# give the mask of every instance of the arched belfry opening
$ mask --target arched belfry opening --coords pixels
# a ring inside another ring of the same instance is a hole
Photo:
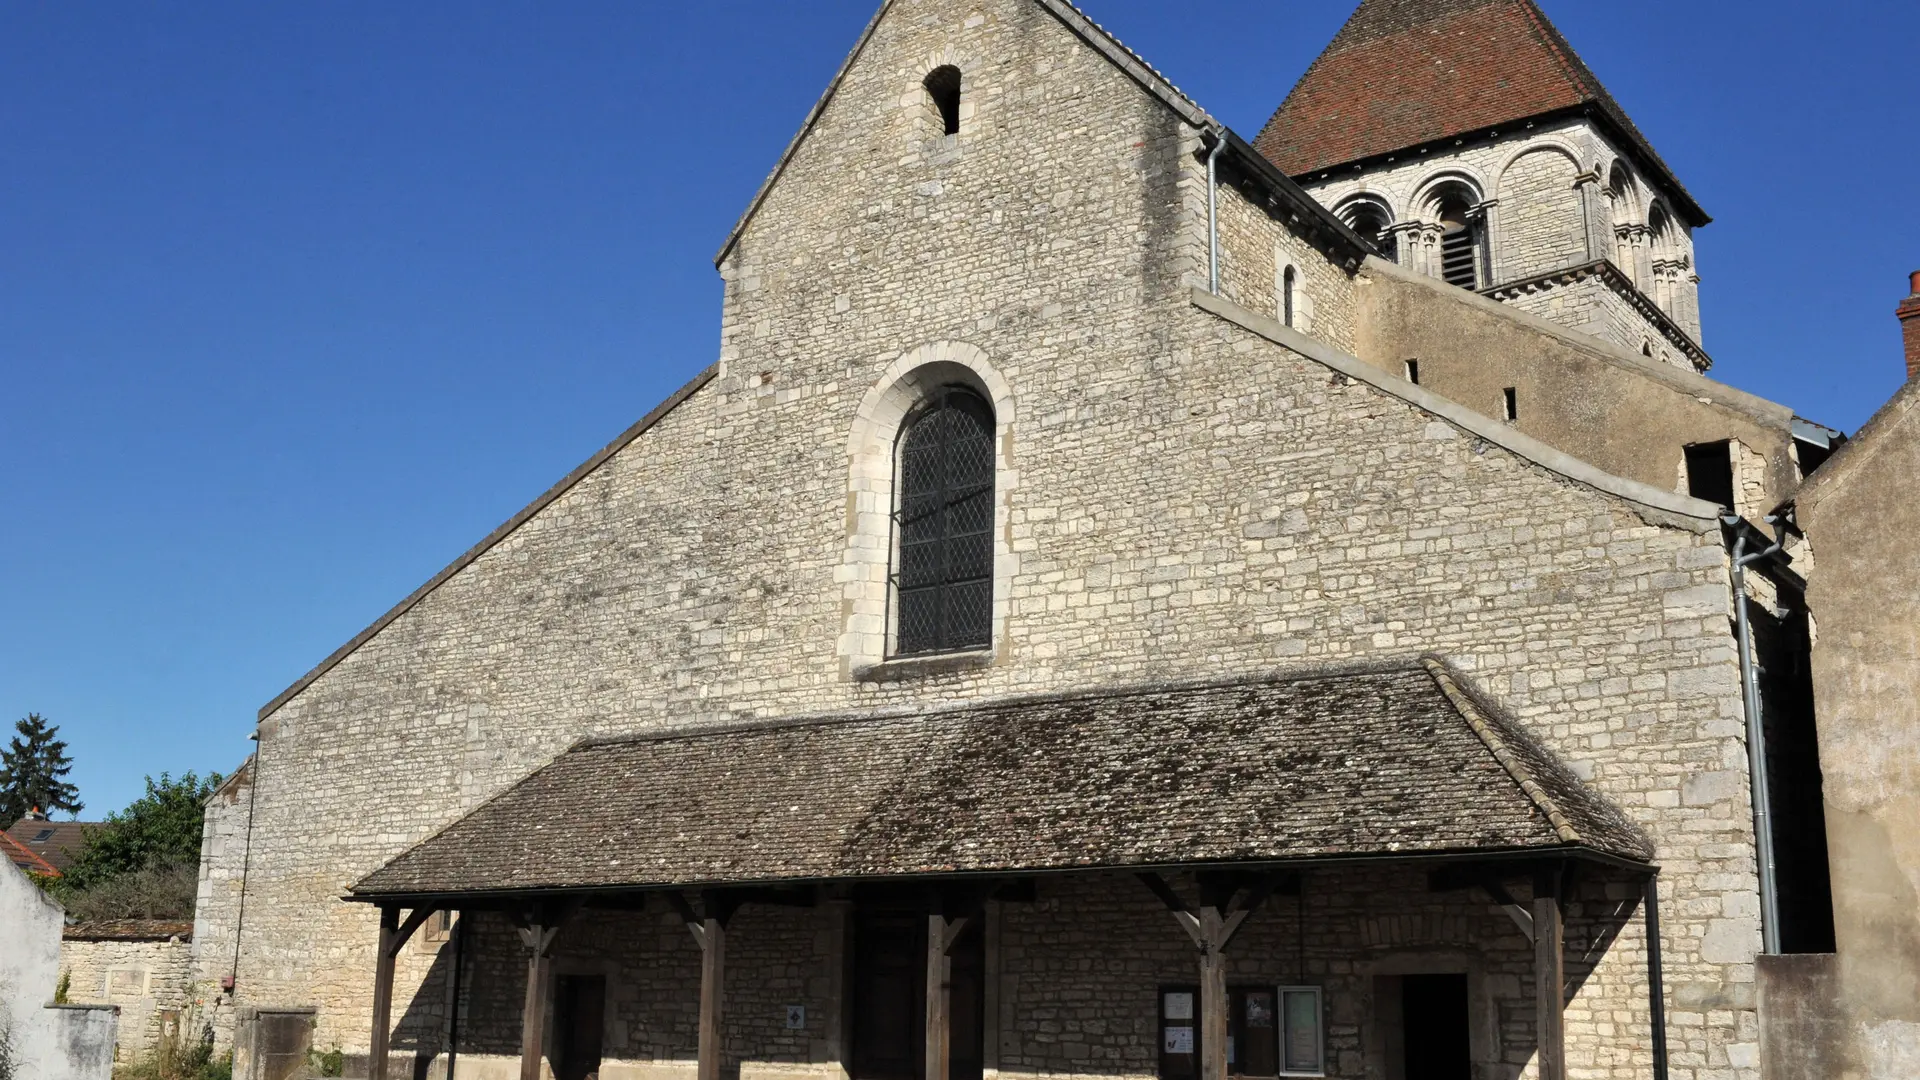
[[[938,116],[943,136],[953,136],[959,134],[962,79],[960,70],[952,65],[942,65],[929,73],[923,81],[923,85]]]
[[[1398,262],[1396,235],[1391,231],[1393,223],[1391,212],[1385,205],[1370,198],[1360,198],[1349,203],[1341,209],[1340,216],[1356,234],[1369,243],[1387,260]]]

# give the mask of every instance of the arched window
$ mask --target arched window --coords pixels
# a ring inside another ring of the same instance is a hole
[[[1295,326],[1295,310],[1297,270],[1289,264],[1284,270],[1282,280],[1282,322],[1288,327]]]
[[[895,656],[988,648],[992,635],[993,530],[994,519],[995,421],[991,405],[967,387],[949,386],[940,389],[905,421],[898,443],[895,524],[898,540],[892,583],[896,606]]]
[[[1478,260],[1478,224],[1474,219],[1469,202],[1463,194],[1450,192],[1441,198],[1436,208],[1441,228],[1441,276],[1447,283],[1468,289],[1477,289],[1479,285]]]
[[[950,65],[942,65],[927,75],[923,83],[927,93],[940,118],[943,134],[949,136],[958,135],[960,128],[961,74],[957,67]]]

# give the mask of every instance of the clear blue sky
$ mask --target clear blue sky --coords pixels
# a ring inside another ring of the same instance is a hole
[[[229,770],[246,755],[256,709],[715,357],[720,290],[710,258],[870,15],[874,0],[513,3],[0,3],[0,722],[43,712],[71,742],[89,818],[125,805],[150,771]],[[1895,306],[1920,259],[1913,42],[1920,39],[1920,4],[1764,0],[1544,0],[1544,6],[1717,221],[1698,236],[1706,340],[1720,378],[1851,431],[1901,379]],[[1354,0],[1086,1],[1090,13],[1249,138],[1351,9]]]

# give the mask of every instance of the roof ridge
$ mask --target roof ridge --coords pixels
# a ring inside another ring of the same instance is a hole
[[[1527,767],[1508,746],[1504,736],[1481,709],[1477,700],[1460,686],[1448,665],[1436,656],[1423,657],[1423,663],[1441,690],[1454,705],[1495,758],[1548,819],[1561,839],[1568,843],[1587,843],[1554,798],[1538,782]]]

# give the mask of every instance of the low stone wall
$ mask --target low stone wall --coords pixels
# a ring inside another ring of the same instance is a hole
[[[111,1005],[47,1005],[47,1016],[51,1033],[50,1052],[40,1065],[37,1075],[46,1080],[109,1080],[116,1055],[116,1011]],[[24,1074],[33,1078],[37,1072],[30,1070]]]
[[[191,925],[183,922],[114,922],[67,926],[61,946],[61,974],[67,985],[67,1002],[76,1005],[113,1005],[121,1010],[114,1059],[128,1062],[152,1050],[159,1042],[163,1014],[183,1010],[191,1001]]]

